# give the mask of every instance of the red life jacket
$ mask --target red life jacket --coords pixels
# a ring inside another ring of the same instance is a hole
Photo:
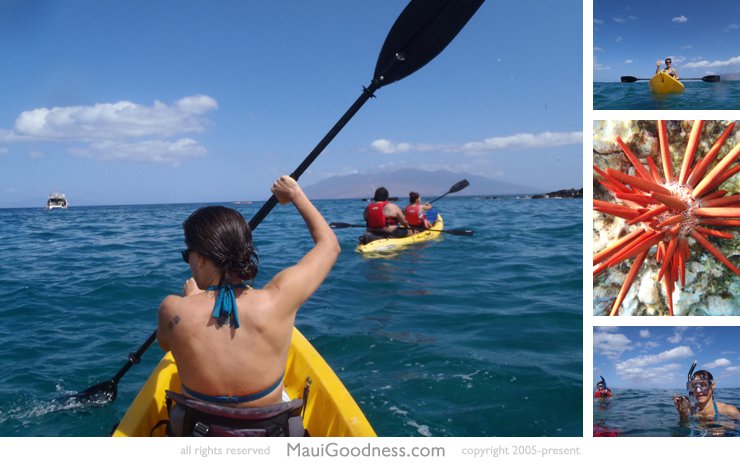
[[[421,204],[410,204],[405,207],[404,213],[407,221],[411,227],[419,226],[423,224],[423,221],[420,217],[421,208]]]
[[[383,212],[383,210],[388,201],[382,201],[369,204],[367,208],[367,220],[366,218],[368,228],[383,228],[387,225],[387,221],[386,217]]]
[[[606,389],[608,390],[598,391],[600,390],[595,391],[594,396],[596,398],[605,397],[609,397],[612,395],[610,390]]]

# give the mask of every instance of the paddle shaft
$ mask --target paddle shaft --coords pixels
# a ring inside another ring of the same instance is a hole
[[[374,79],[368,88],[363,88],[363,92],[331,129],[322,139],[298,167],[290,176],[297,181],[305,171],[359,110],[370,98],[374,97],[373,92],[380,86]],[[277,199],[273,194],[252,218],[248,224],[253,231],[277,204]]]
[[[469,186],[469,182],[465,178],[454,185],[445,193],[429,202],[428,204],[430,204],[442,198],[451,193],[459,192],[460,191],[468,186]]]
[[[111,380],[114,383],[118,383],[120,380],[131,367],[132,366],[140,362],[141,357],[156,339],[157,332],[156,328],[153,333],[149,337],[139,348],[136,352],[129,354],[128,361],[116,374]]]
[[[453,191],[448,191],[448,192],[434,199],[427,204],[430,204],[441,199],[452,192]]]

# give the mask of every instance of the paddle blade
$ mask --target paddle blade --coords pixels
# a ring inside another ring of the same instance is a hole
[[[706,82],[719,82],[720,80],[720,76],[718,75],[709,75],[702,77],[702,80]]]
[[[453,193],[458,192],[470,185],[469,184],[469,182],[465,179],[462,180],[451,187],[448,193]]]
[[[101,406],[116,400],[117,396],[117,382],[110,380],[95,385],[79,393],[70,396],[66,396],[56,400],[73,401],[86,405],[94,405]]]
[[[331,228],[338,229],[354,227],[358,227],[358,225],[350,224],[351,223],[336,222],[332,222],[328,224]],[[362,227],[366,227],[363,224]]]
[[[621,76],[621,82],[626,83],[633,83],[637,81],[638,80],[636,77],[632,76]]]
[[[385,41],[376,64],[373,81],[379,88],[404,78],[422,67],[438,55],[456,36],[482,4],[484,0],[411,0],[394,24]]]
[[[443,232],[458,236],[472,236],[474,235],[474,231],[469,229],[450,229],[446,230],[443,230]]]

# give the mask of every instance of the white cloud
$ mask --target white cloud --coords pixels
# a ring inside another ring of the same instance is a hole
[[[730,366],[725,369],[726,372],[733,373],[740,373],[740,366]]]
[[[206,149],[195,140],[188,138],[184,138],[173,141],[159,140],[149,140],[131,143],[112,141],[105,141],[93,143],[86,148],[70,148],[70,153],[77,156],[106,161],[139,161],[179,165],[184,159],[202,156],[206,154]]]
[[[682,15],[677,17],[672,18],[672,22],[677,23],[686,23],[688,20],[688,18]]]
[[[152,106],[145,106],[127,101],[121,101],[113,103],[101,103],[90,106],[77,106],[46,108],[39,108],[21,113],[16,120],[15,130],[17,134],[43,140],[79,140],[112,139],[131,137],[166,137],[181,133],[202,132],[206,126],[202,115],[217,108],[216,100],[202,94],[183,98],[170,106],[156,100]]]
[[[626,23],[626,20],[624,18],[620,17],[614,17],[613,20],[614,22],[622,24],[622,23]]]
[[[32,150],[29,154],[31,158],[36,159],[40,159],[45,157],[46,155],[46,153],[40,150]]]
[[[704,365],[704,369],[714,369],[720,367],[728,366],[731,365],[731,361],[725,358],[719,358],[714,361]]]
[[[693,49],[693,46],[690,44],[686,44],[688,45],[684,45],[680,47],[682,50],[689,49]]]
[[[0,147],[0,156],[8,154],[9,152],[8,148],[2,147]]]
[[[644,338],[643,339],[651,337],[650,336],[650,331],[647,329],[642,329],[644,330],[640,330],[639,333],[640,338]]]
[[[53,142],[79,145],[68,149],[71,154],[100,160],[123,160],[145,162],[167,163],[177,165],[185,159],[205,155],[206,149],[194,139],[180,135],[204,132],[208,125],[207,113],[218,108],[216,100],[206,95],[191,95],[169,104],[158,101],[149,106],[127,101],[81,106],[39,108],[22,112],[17,118],[13,130],[0,129],[0,142]]]
[[[740,26],[737,26],[739,25],[733,23],[733,24],[728,25],[724,30],[724,32],[728,32],[732,30],[738,29]]]
[[[664,362],[686,358],[695,355],[689,346],[679,346],[655,355],[648,355],[636,357],[621,362],[616,365],[617,370],[623,369],[642,368],[647,366],[659,364]]]
[[[669,363],[667,364],[648,367],[617,368],[617,373],[624,379],[633,384],[644,386],[648,385],[652,385],[656,386],[668,383],[675,383],[683,377],[685,381],[685,365],[677,363]]]
[[[681,363],[676,363],[675,360],[681,360],[694,355],[691,349],[686,346],[680,346],[654,355],[646,355],[632,358],[615,364],[615,369],[619,375],[631,382],[638,382],[642,384],[656,384],[670,382],[676,379],[676,373],[686,366]]]
[[[603,52],[603,49],[599,47],[594,47],[593,50],[595,52]]]
[[[666,339],[671,343],[678,344],[683,338],[683,332],[687,330],[687,327],[675,327],[673,336],[672,336]]]
[[[484,154],[503,149],[518,149],[535,148],[576,144],[581,144],[583,137],[582,132],[543,132],[536,134],[522,133],[509,136],[488,138],[482,141],[469,142],[457,145],[414,144],[406,142],[397,143],[386,139],[380,139],[373,141],[370,145],[371,149],[386,154],[393,154],[411,152],[429,152],[433,151],[456,152],[473,155],[478,154]]]
[[[597,71],[604,71],[612,69],[608,66],[598,63],[594,63],[594,70]]]
[[[604,21],[600,19],[596,18],[593,19],[594,24],[596,24],[600,25],[604,24]]]
[[[736,56],[725,60],[718,60],[712,61],[704,60],[693,62],[686,63],[683,67],[692,68],[715,67],[719,67],[735,65],[740,65],[740,56]]]
[[[621,42],[622,40],[623,42],[623,38],[622,36],[618,36],[615,41],[617,43]]]
[[[621,333],[614,333],[603,331],[596,331],[593,336],[593,347],[594,351],[611,359],[617,359],[624,351],[632,349],[631,340]]]
[[[379,139],[371,142],[371,148],[376,151],[386,154],[404,153],[413,150],[413,145],[409,143],[395,143],[389,140],[385,139]]]
[[[582,132],[544,132],[536,134],[523,133],[504,137],[494,137],[486,139],[483,141],[466,143],[460,147],[460,151],[470,154],[487,153],[497,150],[511,148],[534,148],[578,144],[582,144],[583,138]]]
[[[624,61],[624,64],[632,64],[634,61],[632,59],[628,59]]]

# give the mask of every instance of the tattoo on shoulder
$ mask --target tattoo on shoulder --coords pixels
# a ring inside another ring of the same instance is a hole
[[[181,320],[179,316],[179,315],[176,315],[172,320],[168,322],[168,327],[171,331]]]

